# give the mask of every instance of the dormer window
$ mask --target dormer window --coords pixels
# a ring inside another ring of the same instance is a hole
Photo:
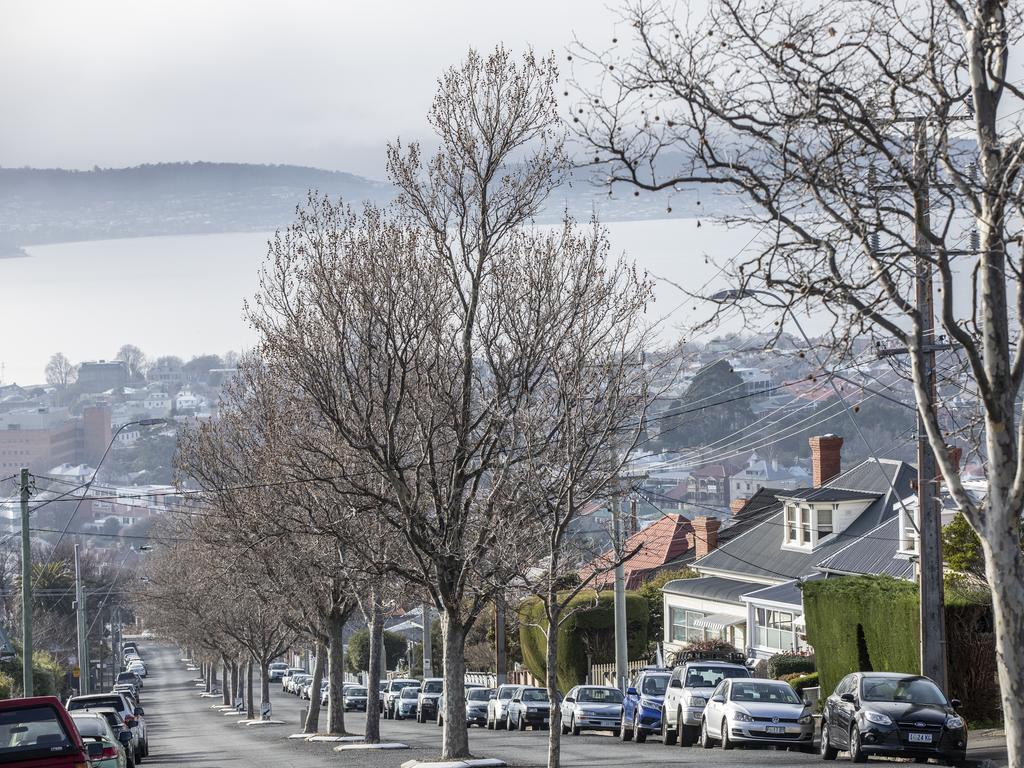
[[[906,499],[898,505],[899,533],[899,545],[898,550],[900,554],[909,555],[918,555],[918,541],[919,537],[917,523],[917,507],[915,498],[912,504],[908,504]]]
[[[785,518],[783,544],[790,548],[813,549],[824,539],[834,533],[834,514],[837,510],[838,504],[804,504],[787,502],[784,509]]]
[[[821,544],[833,541],[833,537],[843,533],[878,497],[879,495],[826,487],[822,488],[799,489],[791,493],[779,494],[777,498],[783,502],[783,538],[782,547],[788,549],[813,550]]]

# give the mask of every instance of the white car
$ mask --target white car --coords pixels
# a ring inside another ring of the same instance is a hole
[[[130,662],[127,668],[127,671],[134,672],[144,679],[147,675],[147,671],[145,665],[140,661],[136,661],[134,662]]]
[[[812,710],[786,681],[726,679],[715,689],[704,710],[699,739],[701,746],[709,749],[717,742],[726,750],[739,743],[758,743],[798,748],[806,752],[815,752],[813,742],[815,726]]]
[[[488,701],[487,714],[487,728],[492,730],[505,728],[506,724],[508,705],[519,685],[509,684],[503,684],[497,688],[495,696]]]
[[[562,733],[577,736],[584,730],[600,730],[609,731],[617,735],[621,726],[623,695],[617,688],[609,686],[599,686],[581,685],[570,690],[562,701]]]

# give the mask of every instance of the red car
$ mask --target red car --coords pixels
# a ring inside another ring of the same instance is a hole
[[[30,698],[0,700],[0,764],[8,768],[89,768],[91,757],[99,757],[103,749],[100,743],[91,744],[87,748],[67,711],[56,697],[43,696]]]

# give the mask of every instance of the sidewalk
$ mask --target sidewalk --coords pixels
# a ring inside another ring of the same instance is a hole
[[[983,730],[970,731],[968,735],[968,759],[971,764],[986,766],[990,768],[1005,768],[1008,764],[1008,758],[1005,733],[1002,729],[987,729]]]

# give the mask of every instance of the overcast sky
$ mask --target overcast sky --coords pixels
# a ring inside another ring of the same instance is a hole
[[[5,0],[0,7],[0,95],[4,116],[0,123],[0,165],[80,168],[124,166],[148,162],[197,160],[303,164],[381,177],[384,142],[393,137],[424,138],[425,117],[439,72],[462,59],[470,45],[485,50],[500,42],[517,51],[530,44],[538,51],[556,50],[561,59],[573,35],[599,44],[615,35],[618,3],[599,0],[287,0]]]

